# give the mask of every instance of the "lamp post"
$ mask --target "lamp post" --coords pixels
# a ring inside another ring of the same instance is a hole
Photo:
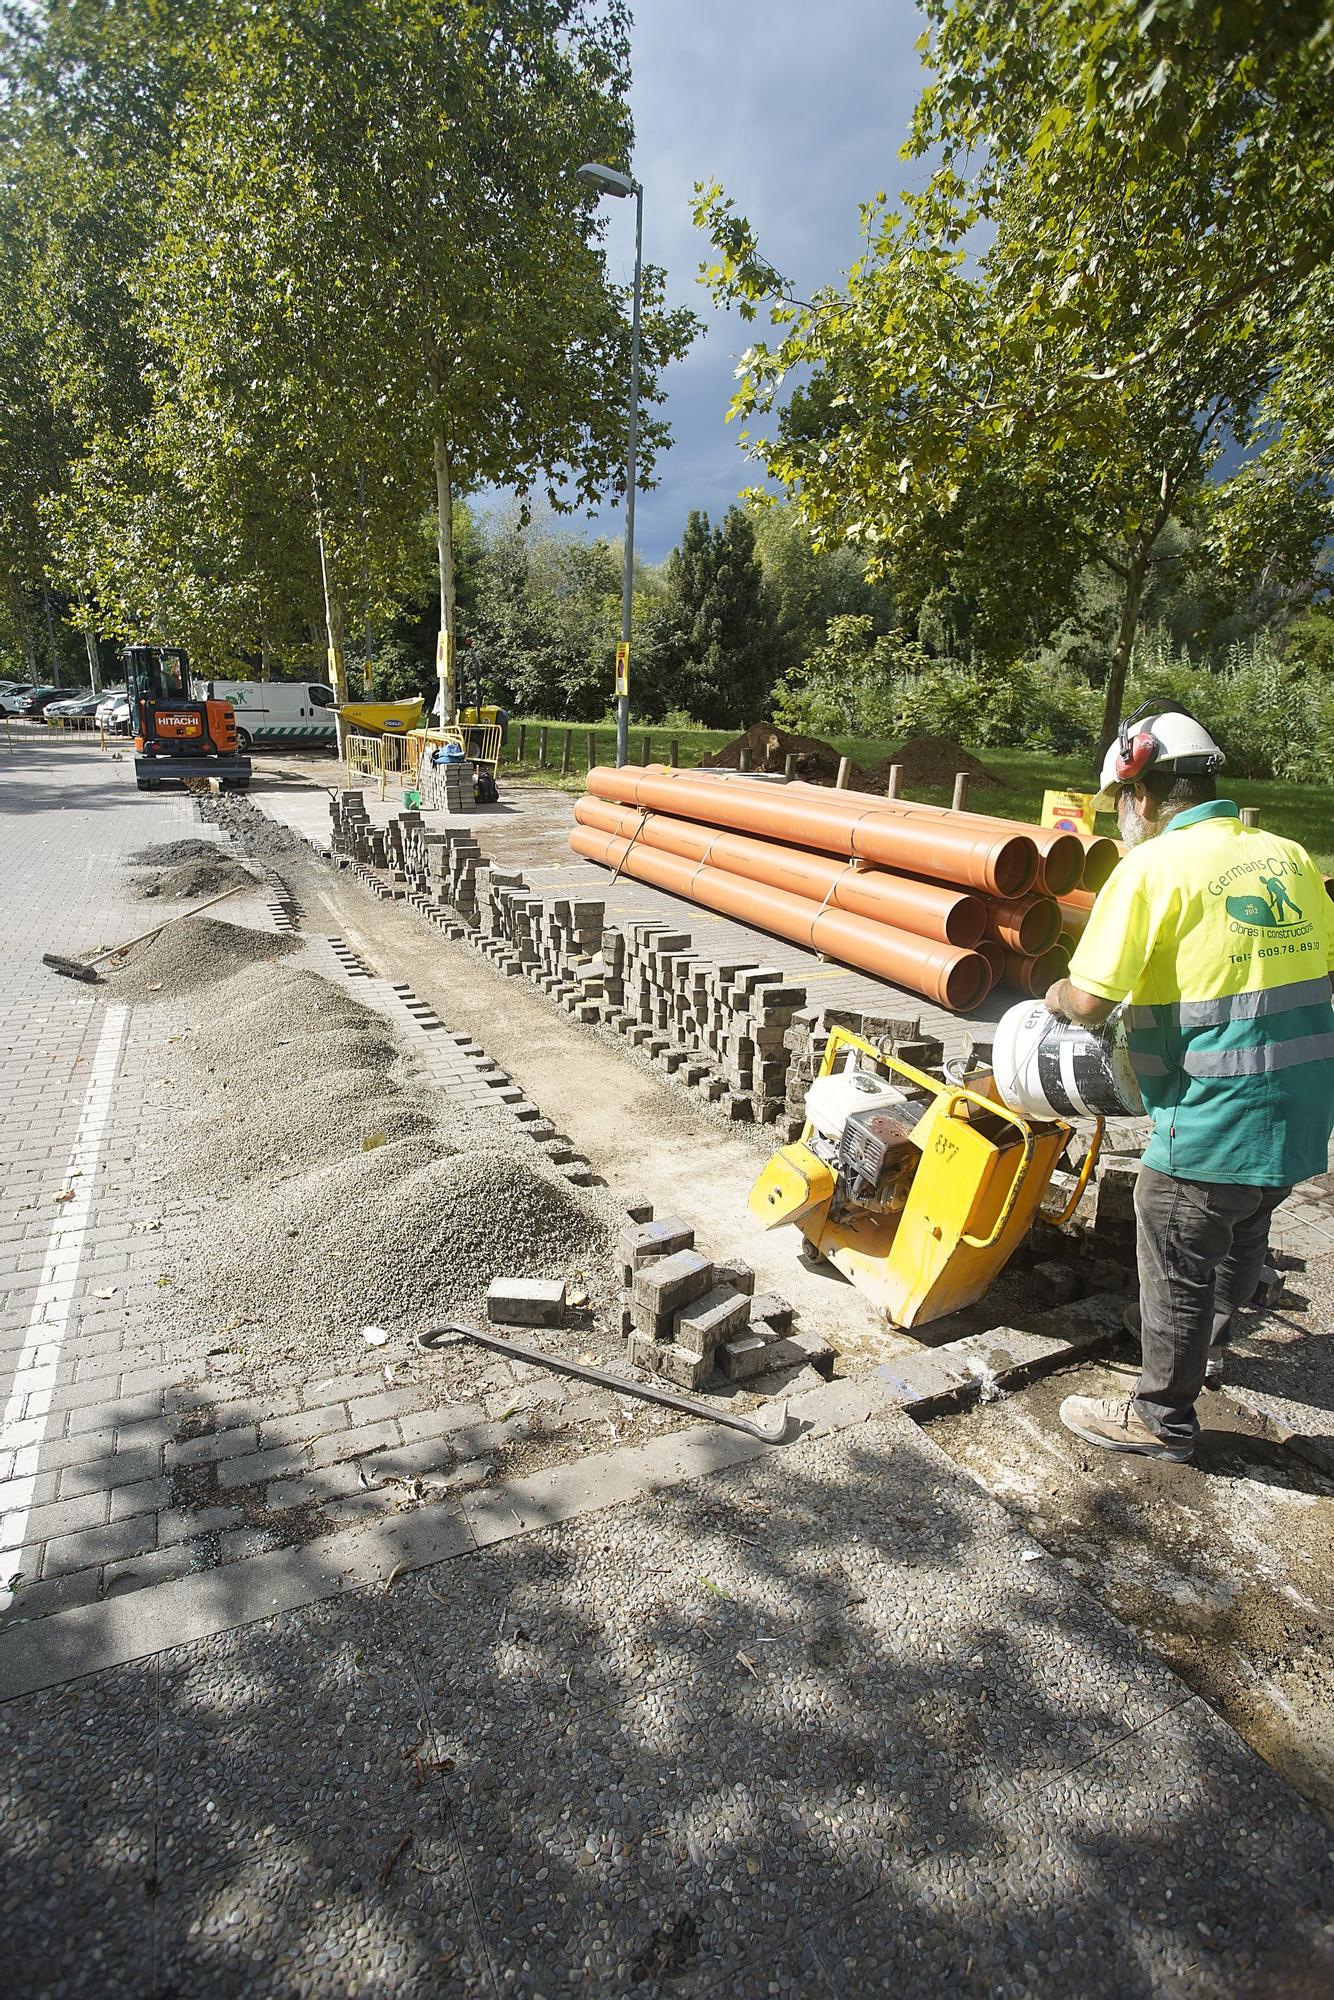
[[[603,164],[586,163],[578,168],[576,177],[599,192],[621,199],[633,194],[636,202],[636,241],[633,292],[631,366],[627,443],[627,480],[622,617],[622,641],[625,659],[625,692],[618,692],[616,700],[616,766],[628,764],[629,699],[628,694],[629,652],[632,633],[634,529],[636,481],[637,425],[639,394],[643,187],[631,176]]]

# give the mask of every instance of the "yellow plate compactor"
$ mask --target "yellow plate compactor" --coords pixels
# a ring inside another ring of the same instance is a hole
[[[842,1027],[829,1034],[821,1072],[807,1096],[807,1120],[800,1139],[775,1153],[751,1191],[748,1209],[767,1228],[794,1223],[805,1238],[805,1255],[829,1261],[902,1328],[928,1322],[980,1298],[1029,1231],[1074,1128],[1060,1117],[1038,1123],[1003,1104],[990,1071],[969,1072],[966,1081],[934,1078]],[[1044,1218],[1059,1226],[1073,1214],[1095,1163],[1103,1129],[1100,1116],[1075,1188],[1062,1212]]]

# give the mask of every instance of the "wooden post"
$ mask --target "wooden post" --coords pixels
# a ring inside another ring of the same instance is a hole
[[[963,813],[967,808],[967,800],[969,785],[969,774],[963,770],[955,774],[952,804],[952,810]]]
[[[847,789],[851,767],[851,759],[847,756],[841,756],[835,782],[835,789]]]
[[[596,736],[594,730],[590,729],[586,732],[586,767],[591,770],[597,762],[596,747]]]
[[[564,732],[562,751],[561,774],[566,777],[569,773],[571,764],[573,729],[568,727]]]
[[[899,764],[892,764],[889,770],[886,797],[893,799],[899,798],[903,767]]]
[[[650,763],[652,752],[651,737],[648,733],[642,737],[641,750],[641,765],[646,766]]]
[[[527,724],[520,723],[518,731],[517,746],[517,762],[521,767],[525,761]]]
[[[674,769],[680,769],[680,762],[679,739],[673,736],[669,741],[669,765]]]
[[[548,764],[549,742],[549,729],[544,724],[539,731],[538,762],[539,768],[546,769]]]
[[[1256,807],[1242,807],[1241,812],[1241,819],[1243,824],[1250,828],[1258,828],[1260,824],[1260,809]]]
[[[784,765],[784,778],[790,782],[795,776],[796,768],[796,753],[789,753],[785,754]]]
[[[749,772],[751,768],[751,754],[748,746],[743,746],[739,753],[737,769],[741,772]]]

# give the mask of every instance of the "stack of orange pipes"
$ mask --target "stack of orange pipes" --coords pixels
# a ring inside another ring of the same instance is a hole
[[[996,979],[1006,979],[1025,992],[1040,991],[1064,970],[1065,954],[1058,943],[1065,911],[1051,893],[1033,890],[1041,871],[1049,881],[1054,852],[1057,880],[1071,882],[1071,851],[1077,870],[1083,851],[1078,844],[1044,839],[1042,830],[968,814],[922,813],[902,802],[819,788],[640,767],[596,768],[588,772],[588,794],[577,802],[570,846],[584,857],[917,992],[952,1011],[976,1008]]]

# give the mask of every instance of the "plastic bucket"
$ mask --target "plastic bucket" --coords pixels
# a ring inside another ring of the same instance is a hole
[[[1018,1113],[1041,1120],[1055,1117],[1142,1116],[1144,1107],[1125,1040],[1124,1026],[1119,1011],[1098,1031],[1058,1019],[1040,1001],[1023,1003],[1007,1011],[996,1027],[992,1055],[995,1086],[1003,1102]]]

